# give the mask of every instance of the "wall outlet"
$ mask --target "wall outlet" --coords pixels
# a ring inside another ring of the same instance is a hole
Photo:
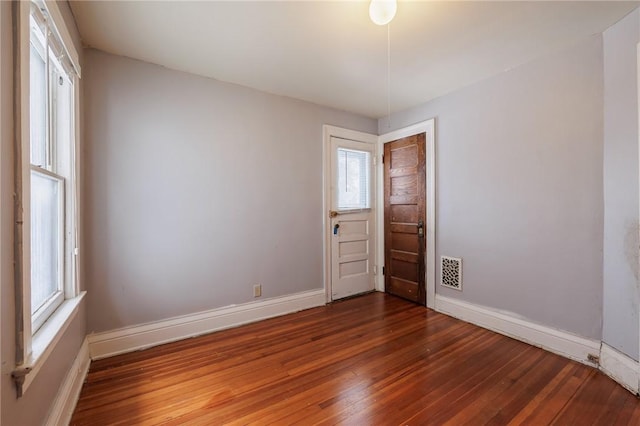
[[[254,285],[253,290],[254,297],[260,297],[262,292],[262,289],[260,284],[256,284],[258,285]]]

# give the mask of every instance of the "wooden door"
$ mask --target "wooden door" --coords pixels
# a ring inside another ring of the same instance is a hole
[[[375,203],[372,185],[375,180],[375,171],[373,167],[375,144],[333,137],[331,137],[331,209],[330,213],[331,263],[331,301],[374,290],[373,260],[374,234],[374,213],[372,207]]]
[[[384,203],[385,291],[426,306],[425,269],[425,210],[426,188],[425,157],[425,134],[421,133],[384,144]]]

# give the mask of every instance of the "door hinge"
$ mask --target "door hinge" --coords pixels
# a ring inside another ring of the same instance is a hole
[[[384,158],[385,158],[383,153],[381,159],[382,164],[384,164]]]
[[[383,265],[382,270],[382,275],[385,275],[385,268]]]

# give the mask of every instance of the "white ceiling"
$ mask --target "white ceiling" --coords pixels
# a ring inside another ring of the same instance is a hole
[[[375,25],[368,19],[368,1],[229,2],[143,1],[72,1],[71,5],[84,43],[90,47],[192,73],[378,118],[387,115],[386,61],[387,28]],[[419,104],[569,45],[606,29],[636,7],[638,2],[595,1],[577,2],[436,2],[400,1],[397,14],[391,25],[391,110],[397,111]]]

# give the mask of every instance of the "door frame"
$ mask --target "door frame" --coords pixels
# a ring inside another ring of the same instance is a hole
[[[372,205],[373,217],[371,244],[373,251],[371,258],[373,264],[374,282],[374,289],[378,288],[379,277],[378,273],[379,257],[377,239],[379,224],[379,214],[378,189],[379,174],[377,158],[379,158],[379,139],[377,135],[352,130],[329,125],[323,125],[323,202],[322,206],[323,258],[323,279],[326,301],[328,303],[332,302],[331,239],[329,212],[331,201],[331,181],[332,175],[330,159],[331,155],[331,138],[333,137],[372,144],[373,148],[374,174],[371,181],[373,186],[373,193],[376,198],[375,204]]]
[[[425,262],[426,306],[435,310],[436,257],[435,249],[436,211],[435,124],[435,117],[379,136],[377,153],[384,153],[384,143],[421,133],[425,133],[425,151],[426,157],[425,161],[426,179],[426,222],[426,251]],[[384,175],[384,171],[382,161],[378,161],[376,167],[377,215],[376,222],[378,227],[376,234],[380,236],[377,238],[378,246],[376,250],[378,258],[375,264],[384,266]],[[375,274],[376,290],[384,291],[385,286],[383,274]],[[382,154],[378,154],[380,159]]]
[[[638,156],[639,171],[640,169],[640,42],[637,45],[637,86],[638,110],[638,137],[639,135],[638,144],[638,149],[639,158]],[[638,371],[637,377],[639,382],[638,385],[640,389],[640,371]],[[640,334],[640,315],[638,315],[639,331]],[[640,256],[638,256],[638,266],[640,269]],[[640,202],[639,204],[639,219],[640,217]],[[636,308],[640,311],[640,305]],[[638,231],[640,239],[640,228]],[[640,172],[639,174],[639,183],[640,181]],[[639,340],[639,347],[640,345],[640,338]],[[640,346],[639,348],[639,354],[640,352]]]

